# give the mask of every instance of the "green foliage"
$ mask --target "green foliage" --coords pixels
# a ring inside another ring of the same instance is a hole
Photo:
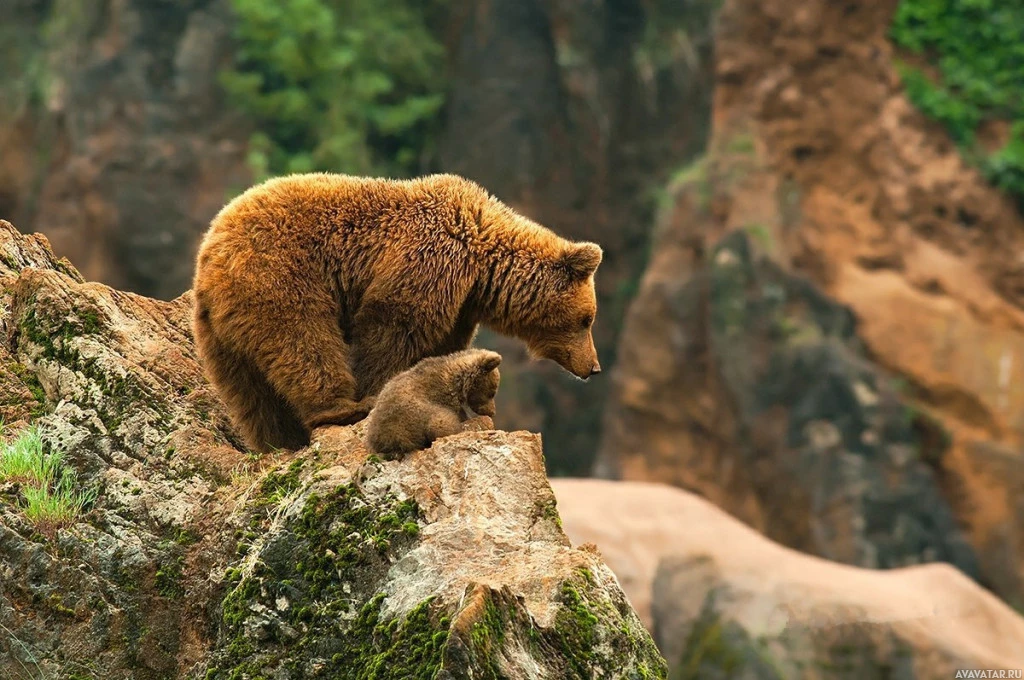
[[[19,485],[23,501],[23,513],[28,520],[44,533],[51,534],[61,527],[73,524],[86,506],[95,500],[96,489],[81,490],[74,472],[64,467],[63,455],[58,451],[46,451],[38,427],[32,426],[21,433],[16,439],[0,447],[0,481],[11,482]]]
[[[920,70],[904,66],[901,70],[908,97],[927,115],[943,123],[969,159],[977,164],[993,184],[1012,194],[1024,205],[1024,89],[1024,42],[1021,38],[1024,25],[1024,0],[903,0],[897,10],[891,32],[894,42],[911,52],[922,56],[939,70],[941,82],[934,82]],[[1001,148],[989,154],[977,141],[979,126],[989,121],[1002,121],[1010,124],[1009,141]]]
[[[62,461],[60,454],[46,455],[43,450],[43,443],[37,426],[33,425],[25,430],[14,440],[4,445],[0,452],[0,481],[29,485],[41,485],[54,478],[57,470]]]
[[[96,493],[94,489],[80,491],[75,474],[65,469],[62,474],[50,483],[39,487],[27,486],[22,491],[25,500],[24,515],[28,520],[43,532],[52,534],[57,529],[74,523],[81,514],[84,508],[95,500]]]
[[[250,142],[250,165],[258,176],[321,170],[365,174],[407,175],[415,172],[428,149],[444,98],[444,50],[429,28],[444,0],[231,0],[238,19],[236,33],[239,48],[235,68],[222,74],[222,81],[233,102],[256,122],[258,130]]]

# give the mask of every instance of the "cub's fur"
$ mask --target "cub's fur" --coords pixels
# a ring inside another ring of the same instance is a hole
[[[495,397],[500,381],[499,366],[502,356],[489,350],[470,349],[444,356],[427,358],[390,380],[381,391],[367,422],[367,443],[370,449],[385,458],[395,458],[416,450],[427,448],[437,439],[469,429],[492,429],[491,417],[495,415]],[[465,407],[469,408],[479,417],[466,420]]]
[[[593,278],[603,253],[595,243],[572,243],[513,211],[474,183],[454,175],[435,175],[405,182],[330,174],[305,174],[272,179],[234,198],[215,218],[199,249],[195,282],[194,337],[207,374],[249,445],[257,450],[305,446],[312,429],[325,424],[348,424],[364,418],[385,381],[424,358],[468,348],[480,323],[523,340],[535,356],[551,359],[583,379],[600,370],[590,331],[597,310]]]

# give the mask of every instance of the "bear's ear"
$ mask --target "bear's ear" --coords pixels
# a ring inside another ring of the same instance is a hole
[[[562,257],[560,263],[566,270],[573,280],[585,279],[594,273],[602,261],[603,251],[597,244],[588,242],[572,244]]]
[[[502,363],[502,356],[496,353],[487,353],[482,360],[479,366],[481,373],[487,373],[497,368]]]

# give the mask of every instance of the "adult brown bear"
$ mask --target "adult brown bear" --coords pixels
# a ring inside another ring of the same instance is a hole
[[[601,371],[590,331],[597,311],[593,277],[603,255],[596,243],[572,243],[513,211],[474,182],[449,174],[402,181],[319,173],[275,178],[248,190],[220,210],[200,246],[194,285],[196,343],[207,373],[249,445],[258,450],[306,445],[311,429],[328,424],[349,424],[365,417],[384,382],[422,359],[468,348],[480,323],[525,341],[533,355],[553,360],[582,379]]]

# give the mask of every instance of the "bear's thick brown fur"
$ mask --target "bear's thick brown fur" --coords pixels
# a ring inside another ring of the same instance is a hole
[[[390,460],[414,451],[427,448],[437,439],[471,429],[492,429],[495,412],[495,397],[500,381],[499,365],[502,356],[489,350],[469,349],[443,356],[426,358],[388,381],[380,392],[367,421],[367,444],[370,450]],[[465,410],[468,406],[477,417],[468,419]]]
[[[328,424],[349,424],[365,417],[384,382],[422,359],[468,348],[480,323],[525,341],[533,355],[553,360],[582,379],[600,370],[590,332],[596,309],[593,276],[603,256],[597,244],[570,242],[513,211],[473,182],[449,174],[402,181],[319,173],[288,176],[267,181],[234,198],[215,218],[199,249],[194,288],[196,302],[194,324],[197,347],[209,377],[249,445],[258,450],[306,445],[312,428]]]

